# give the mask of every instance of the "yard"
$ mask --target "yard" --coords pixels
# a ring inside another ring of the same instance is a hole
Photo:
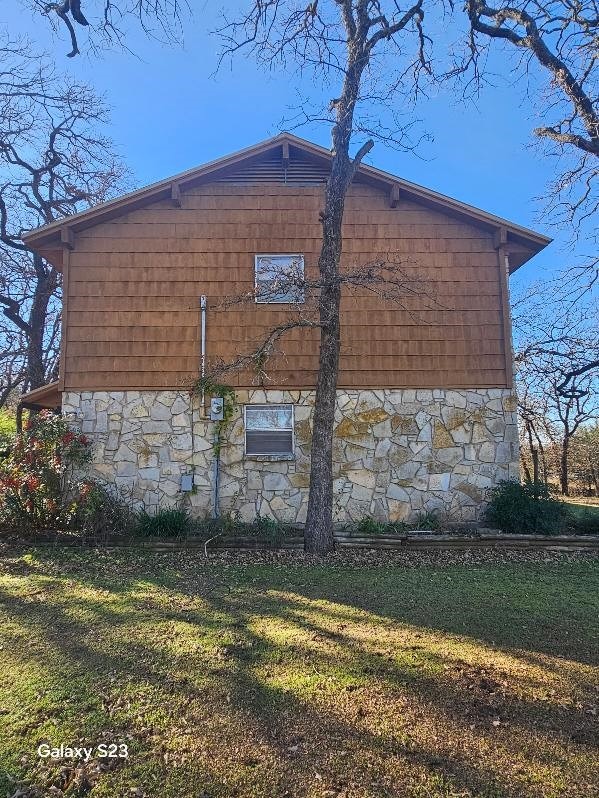
[[[200,554],[49,549],[4,551],[0,558],[0,598],[2,605],[0,691],[0,795],[187,798],[284,798],[332,796],[343,798],[499,796],[598,796],[597,739],[599,692],[599,567],[590,554],[449,552],[333,555],[323,566],[297,553],[217,554],[207,563]],[[88,763],[40,759],[36,748],[42,743],[95,748]],[[128,759],[97,757],[97,745],[127,744]]]
[[[568,510],[577,523],[579,527],[584,526],[585,529],[592,534],[599,534],[599,498],[595,497],[570,497],[565,499],[568,505]]]

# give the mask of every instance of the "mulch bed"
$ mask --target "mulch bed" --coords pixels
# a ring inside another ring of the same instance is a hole
[[[581,549],[565,550],[561,549],[507,548],[447,548],[378,550],[373,548],[341,548],[324,557],[309,554],[301,550],[285,549],[213,549],[205,556],[203,550],[179,548],[156,550],[131,547],[129,551],[135,556],[151,555],[169,562],[183,560],[188,564],[193,560],[203,564],[219,566],[272,565],[284,567],[330,567],[357,568],[389,566],[408,567],[432,566],[437,567],[461,565],[466,566],[475,566],[491,564],[530,563],[557,563],[587,561],[596,561],[599,565],[599,551],[591,549]],[[0,556],[12,556],[37,546],[21,542],[17,544],[0,543]],[[98,551],[105,551],[111,547],[101,546]],[[38,548],[50,548],[45,545]]]

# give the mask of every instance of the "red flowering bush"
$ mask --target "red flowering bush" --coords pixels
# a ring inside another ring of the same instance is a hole
[[[70,430],[63,418],[48,411],[43,411],[29,419],[22,433],[16,436],[7,456],[0,460],[0,524],[18,534],[29,532],[64,529],[72,525],[91,491],[94,483],[77,481],[77,473],[91,459],[91,447],[87,438]]]

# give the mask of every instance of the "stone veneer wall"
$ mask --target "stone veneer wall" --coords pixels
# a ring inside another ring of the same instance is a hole
[[[506,389],[456,390],[382,390],[338,391],[334,448],[336,520],[358,520],[367,514],[381,520],[411,520],[419,513],[432,510],[441,511],[457,522],[479,519],[488,489],[502,479],[518,479],[518,441],[514,395]],[[179,503],[183,497],[197,517],[210,513],[212,497],[213,423],[202,419],[196,399],[192,411],[187,391],[117,391],[113,392],[64,392],[62,409],[67,419],[94,441],[93,474],[118,486],[136,503],[150,510]],[[252,520],[258,513],[286,521],[305,521],[309,480],[311,427],[314,391],[237,390],[237,411],[227,428],[221,452],[220,512],[237,511],[243,520]],[[295,458],[289,459],[244,456],[243,404],[248,403],[284,403],[295,404]],[[194,469],[195,492],[182,495],[180,489],[181,476]]]

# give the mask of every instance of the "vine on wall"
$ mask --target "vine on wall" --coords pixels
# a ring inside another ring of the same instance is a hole
[[[223,399],[223,420],[216,422],[215,435],[215,441],[213,445],[213,449],[215,456],[219,456],[222,445],[222,440],[223,434],[227,426],[232,421],[236,406],[236,401],[235,390],[230,386],[216,382],[209,375],[198,379],[192,386],[190,390],[193,396],[200,396],[219,397]]]

